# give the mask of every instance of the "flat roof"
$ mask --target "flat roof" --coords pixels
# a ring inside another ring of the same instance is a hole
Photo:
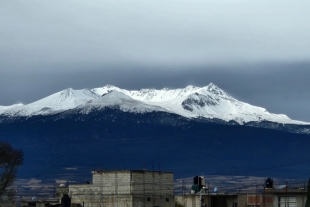
[[[91,170],[92,174],[99,173],[104,173],[109,172],[107,173],[118,172],[137,172],[141,173],[145,172],[160,173],[166,173],[173,174],[173,172],[163,171],[159,171],[143,170],[98,170],[96,171],[92,171]]]
[[[36,203],[41,202],[48,202],[52,203],[51,202],[55,203],[59,203],[59,199],[51,198],[38,198],[34,200],[30,199],[21,199],[21,202],[34,202]]]

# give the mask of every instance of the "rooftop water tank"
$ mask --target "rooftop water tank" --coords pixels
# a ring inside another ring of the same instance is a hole
[[[273,188],[273,180],[271,178],[267,178],[269,179],[266,179],[265,183],[265,187],[268,188]]]
[[[64,194],[62,198],[61,199],[61,207],[71,207],[71,199],[68,194]]]

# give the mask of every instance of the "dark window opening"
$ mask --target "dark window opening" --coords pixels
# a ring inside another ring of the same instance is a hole
[[[151,197],[147,197],[147,201],[151,201]]]
[[[166,202],[169,202],[169,198],[166,198]]]

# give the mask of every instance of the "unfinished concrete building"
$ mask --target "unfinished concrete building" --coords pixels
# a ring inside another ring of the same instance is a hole
[[[141,170],[123,170],[121,171],[92,171],[93,179],[91,184],[73,185],[69,185],[69,194],[72,199],[72,204],[79,204],[85,207],[146,207],[174,207],[174,182],[173,184],[174,177],[172,172],[151,171]]]

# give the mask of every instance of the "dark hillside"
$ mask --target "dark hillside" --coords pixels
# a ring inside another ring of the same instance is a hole
[[[94,111],[86,116],[74,111],[64,113],[48,117],[38,117],[7,123],[0,124],[0,141],[8,141],[15,147],[23,149],[25,153],[25,165],[19,169],[19,177],[54,178],[62,178],[77,175],[81,177],[90,177],[90,171],[100,169],[141,169],[144,165],[148,169],[152,169],[152,160],[156,171],[160,166],[160,170],[175,171],[175,177],[184,177],[199,174],[214,174],[272,176],[283,177],[305,174],[310,171],[310,165],[306,164],[277,168],[262,171],[258,169],[300,162],[310,160],[310,153],[308,149],[310,145],[310,136],[289,133],[273,130],[234,125],[224,125],[213,123],[206,123],[188,120],[176,115],[164,113],[130,113],[111,108],[100,111]],[[67,168],[78,168],[73,171]]]

